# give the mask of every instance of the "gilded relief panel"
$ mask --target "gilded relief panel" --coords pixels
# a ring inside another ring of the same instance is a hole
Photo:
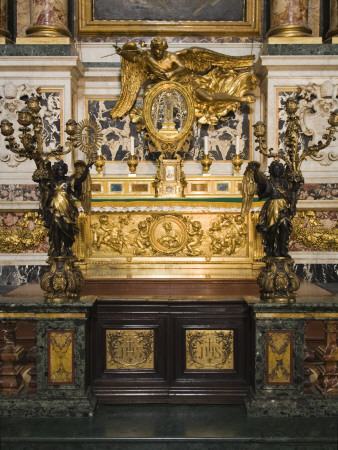
[[[186,330],[186,341],[185,345],[186,349],[186,370],[229,370],[234,369],[234,330]]]
[[[267,368],[266,373],[266,383],[272,385],[288,385],[292,384],[293,378],[293,360],[292,356],[293,348],[292,342],[293,342],[293,331],[266,331],[266,364]]]
[[[48,385],[69,385],[74,384],[74,331],[65,331],[48,331]]]
[[[138,329],[122,329],[120,330],[106,330],[106,369],[154,369],[154,330]]]
[[[239,214],[222,214],[218,213],[202,214],[195,213],[185,214],[145,214],[139,213],[119,214],[106,212],[108,213],[96,213],[91,215],[89,247],[89,257],[96,258],[102,258],[108,256],[144,257],[151,256],[186,256],[210,258],[212,256],[226,256],[247,257],[249,251],[248,232],[249,234],[247,219],[242,218]]]

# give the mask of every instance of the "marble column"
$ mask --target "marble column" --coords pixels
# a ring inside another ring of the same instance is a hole
[[[65,36],[69,37],[71,36],[67,26],[68,6],[68,0],[30,0],[30,25],[26,32],[27,35],[37,37],[60,37]]]
[[[308,18],[309,0],[272,0],[270,6],[270,21],[271,27],[266,37],[299,37],[310,36],[312,32],[308,25]]]
[[[338,36],[338,0],[331,0],[330,3],[330,28],[327,34],[326,35],[326,39],[330,41],[332,37],[337,36]]]
[[[0,0],[0,36],[7,37],[5,38],[10,38],[10,34],[8,30],[8,17],[7,10],[8,0]]]

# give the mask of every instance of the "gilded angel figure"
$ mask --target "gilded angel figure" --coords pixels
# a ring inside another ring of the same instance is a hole
[[[151,40],[150,48],[145,49],[133,42],[126,42],[122,48],[115,46],[116,51],[121,57],[121,73],[122,87],[119,99],[111,112],[112,119],[116,119],[123,116],[131,110],[142,86],[145,85],[144,97],[151,86],[161,81],[174,81],[183,84],[192,97],[195,107],[195,113],[199,123],[204,124],[217,124],[220,118],[225,116],[230,111],[235,111],[242,102],[251,103],[255,101],[254,95],[246,95],[247,92],[255,88],[258,80],[256,76],[246,70],[251,69],[254,59],[253,55],[235,57],[221,54],[204,48],[194,47],[175,52],[167,51],[168,45],[166,39],[157,37]],[[134,108],[131,115],[133,121],[137,122],[141,116],[138,108]]]
[[[87,215],[90,211],[91,195],[91,185],[89,169],[92,164],[87,164],[83,161],[75,161],[74,166],[75,170],[73,175],[67,176],[68,170],[68,166],[62,159],[51,165],[49,161],[47,165],[48,177],[40,179],[39,183],[44,195],[40,206],[45,227],[49,229],[49,238],[50,248],[48,252],[49,256],[71,256],[73,252],[71,248],[75,241],[75,237],[78,232],[77,221],[79,214],[74,198],[78,198],[81,202],[84,210]]]

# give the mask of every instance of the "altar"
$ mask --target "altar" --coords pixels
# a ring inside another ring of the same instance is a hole
[[[168,198],[155,198],[152,178],[139,176],[134,178],[122,177],[92,177],[92,203],[90,216],[80,215],[80,231],[76,242],[75,251],[86,279],[108,278],[209,278],[239,278],[256,279],[259,270],[262,266],[261,260],[263,253],[262,241],[255,228],[262,202],[255,201],[251,213],[246,217],[241,217],[241,184],[242,176],[187,176],[187,184],[184,197]]]

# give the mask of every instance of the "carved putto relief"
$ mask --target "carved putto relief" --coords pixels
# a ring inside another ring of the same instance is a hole
[[[155,256],[177,256],[204,257],[208,259],[213,256],[246,255],[248,240],[248,226],[245,219],[237,214],[213,214],[201,220],[201,216],[197,214],[155,214],[151,215],[135,214],[126,215],[100,214],[92,217],[92,221],[90,226],[92,243],[90,251],[92,256],[97,257],[107,255],[123,256],[129,258]]]
[[[327,80],[321,85],[314,83],[298,86],[301,90],[299,95],[300,99],[299,106],[300,125],[303,133],[307,136],[311,137],[310,145],[318,143],[327,131],[328,124],[327,122],[331,112],[338,108],[337,90],[338,84],[334,84]],[[322,166],[328,166],[338,159],[338,154],[333,148],[332,144],[328,148],[320,151],[317,156],[311,156],[314,160],[319,161]]]

